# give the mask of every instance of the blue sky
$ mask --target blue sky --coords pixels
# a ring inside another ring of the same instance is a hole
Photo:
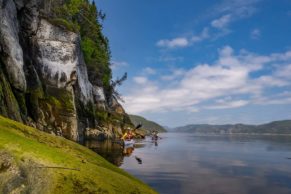
[[[107,15],[104,25],[104,33],[109,38],[112,54],[112,61],[113,77],[120,77],[124,72],[128,72],[128,79],[119,89],[125,101],[124,106],[127,112],[144,116],[161,124],[173,127],[193,123],[223,124],[228,123],[247,123],[254,124],[263,123],[275,120],[291,119],[291,0],[207,0],[185,0],[181,1],[175,0],[160,1],[154,0],[124,0],[120,1],[106,0],[96,0],[98,8],[103,10]]]

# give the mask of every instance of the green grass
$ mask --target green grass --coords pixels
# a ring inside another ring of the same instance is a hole
[[[65,139],[61,137],[57,137],[0,116],[0,152],[5,152],[10,154],[15,160],[18,165],[25,169],[26,161],[30,161],[30,168],[35,169],[39,166],[46,167],[62,167],[74,169],[79,169],[79,171],[75,170],[69,170],[53,168],[44,168],[46,173],[42,175],[39,175],[38,180],[43,182],[43,188],[47,188],[40,193],[52,193],[56,194],[61,193],[93,193],[144,193],[148,194],[156,192],[139,180],[111,164],[101,157],[92,151],[78,144]],[[0,180],[1,178],[1,170],[0,172]],[[0,193],[1,191],[1,183],[0,185]]]

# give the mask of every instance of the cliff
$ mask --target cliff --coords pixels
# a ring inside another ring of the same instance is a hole
[[[125,125],[132,125],[126,113],[112,93],[109,84],[111,77],[109,64],[105,64],[97,58],[104,49],[97,52],[95,62],[88,61],[94,55],[87,56],[83,46],[88,39],[82,27],[89,24],[83,24],[88,18],[80,14],[84,12],[84,8],[93,9],[91,5],[86,0],[71,1],[54,0],[50,1],[40,0],[0,0],[0,114],[38,129],[64,137],[74,141],[83,141],[86,135],[92,130],[106,131],[109,138],[121,134]],[[69,17],[56,8],[59,7],[74,10]],[[110,73],[96,73],[101,67]],[[94,44],[103,46],[95,38]],[[84,19],[77,18],[81,15]],[[64,2],[72,2],[67,4]]]

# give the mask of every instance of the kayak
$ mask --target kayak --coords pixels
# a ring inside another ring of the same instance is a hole
[[[131,140],[124,140],[124,146],[128,146],[126,147],[130,146],[133,146],[135,142],[132,138]]]

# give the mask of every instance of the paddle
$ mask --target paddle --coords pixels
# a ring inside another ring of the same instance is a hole
[[[138,129],[143,126],[142,125],[142,124],[141,123],[137,125],[134,130]]]

